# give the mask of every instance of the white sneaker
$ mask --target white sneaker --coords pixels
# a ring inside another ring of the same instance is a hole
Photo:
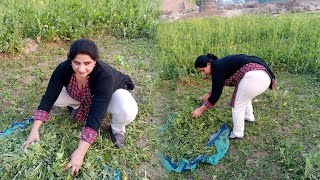
[[[249,116],[247,116],[245,117],[245,121],[252,122],[256,121],[255,120],[255,118],[253,114]]]
[[[233,132],[233,130],[230,134],[229,138],[232,139],[242,139],[244,137],[237,137]]]

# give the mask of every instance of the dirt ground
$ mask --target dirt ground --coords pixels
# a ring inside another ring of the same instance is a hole
[[[245,14],[268,14],[275,15],[282,14],[288,12],[320,12],[320,0],[288,0],[287,2],[277,3],[268,3],[260,4],[255,2],[251,2],[243,4],[236,4],[221,6],[216,6],[212,8],[206,9],[205,11],[201,11],[201,7],[198,7],[195,3],[191,3],[187,0],[163,0],[161,8],[161,18],[167,20],[174,20],[179,19],[199,17],[212,16],[217,16],[228,17],[237,16]]]

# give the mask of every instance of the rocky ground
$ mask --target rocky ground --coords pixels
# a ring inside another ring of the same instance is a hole
[[[320,12],[320,0],[289,0],[285,2],[279,3],[266,3],[260,4],[256,2],[251,2],[243,4],[235,4],[220,6],[218,6],[211,1],[212,5],[208,8],[199,7],[195,3],[191,3],[187,0],[163,0],[161,11],[161,15],[162,19],[168,20],[172,20],[197,17],[213,16],[217,16],[228,17],[237,16],[245,14],[267,14],[276,15],[285,13],[290,12],[296,13],[297,12]]]

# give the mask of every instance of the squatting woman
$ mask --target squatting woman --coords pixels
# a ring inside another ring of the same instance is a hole
[[[107,112],[112,113],[112,121],[109,129],[112,141],[117,147],[121,147],[125,141],[125,127],[134,120],[138,112],[138,107],[136,102],[129,90],[133,89],[134,85],[130,77],[120,72],[111,66],[105,63],[99,59],[98,49],[95,43],[91,40],[85,38],[74,41],[71,45],[67,59],[58,65],[54,71],[51,77],[46,91],[42,98],[37,110],[34,115],[34,123],[31,131],[26,141],[23,143],[22,148],[26,148],[31,142],[40,140],[39,130],[40,125],[48,121],[50,117],[49,113],[53,105],[60,107],[68,107],[72,116],[76,122],[85,122],[85,126],[82,129],[80,140],[78,146],[71,156],[70,160],[65,169],[71,169],[72,174],[77,173],[83,164],[83,159],[90,146],[95,140],[102,122]]]

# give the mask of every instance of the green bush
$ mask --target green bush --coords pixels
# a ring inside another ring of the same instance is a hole
[[[178,76],[193,73],[194,61],[198,55],[205,54],[209,52],[215,54],[219,57],[231,54],[242,53],[255,55],[260,57],[266,61],[271,67],[280,70],[286,70],[290,72],[309,73],[316,73],[320,67],[320,61],[318,55],[320,52],[320,34],[315,30],[320,28],[320,19],[315,16],[308,16],[301,14],[296,15],[272,17],[268,16],[243,16],[231,18],[219,18],[184,20],[172,23],[170,22],[164,22],[159,25],[156,38],[156,44],[159,49],[159,53],[158,64],[162,64],[163,73],[163,77],[170,78],[177,74]]]

